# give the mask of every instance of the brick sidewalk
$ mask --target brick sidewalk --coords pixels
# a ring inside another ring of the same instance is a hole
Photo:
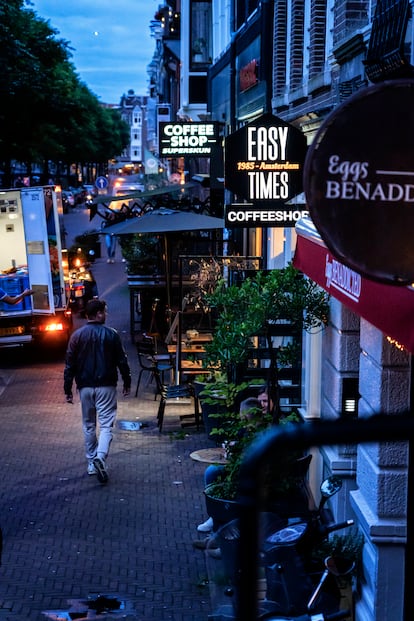
[[[102,487],[95,478],[86,476],[78,398],[73,406],[65,404],[62,387],[63,362],[17,360],[0,365],[8,377],[0,405],[2,482],[0,496],[0,518],[4,536],[3,564],[0,570],[0,620],[18,621],[75,618],[68,615],[68,608],[84,610],[89,595],[94,600],[100,595],[115,597],[123,603],[124,609],[116,613],[94,616],[91,610],[87,618],[151,621],[203,621],[211,611],[204,554],[192,548],[192,540],[197,537],[196,524],[206,519],[202,489],[204,465],[190,459],[190,452],[212,444],[203,432],[182,431],[178,412],[167,414],[163,433],[159,434],[155,421],[159,401],[154,401],[154,386],[144,381],[138,398],[119,398],[118,421],[109,458],[110,482]],[[137,364],[129,332],[129,299],[124,266],[120,261],[110,266],[101,258],[93,266],[101,297],[107,300],[109,308],[108,324],[118,329],[128,351],[134,383],[137,378]],[[129,428],[138,421],[146,425],[137,431]]]

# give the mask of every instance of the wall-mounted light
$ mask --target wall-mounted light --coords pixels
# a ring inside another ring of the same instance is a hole
[[[358,413],[358,401],[360,397],[359,390],[359,378],[343,378],[342,383],[342,402],[341,415],[348,417],[357,417]]]

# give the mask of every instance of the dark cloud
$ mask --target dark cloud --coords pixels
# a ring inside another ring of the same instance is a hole
[[[159,0],[98,0],[70,0],[66,2],[59,0],[32,0],[33,4],[32,9],[41,17],[50,21],[51,26],[59,30],[59,37],[69,41],[73,50],[73,62],[80,77],[99,98],[103,102],[118,103],[122,95],[130,89],[143,96],[148,93],[147,66],[151,61],[155,47],[155,41],[150,35],[150,23],[159,6]]]

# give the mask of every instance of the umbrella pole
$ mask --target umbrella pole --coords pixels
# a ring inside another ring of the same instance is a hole
[[[165,258],[166,280],[167,306],[169,314],[171,311],[171,280],[170,273],[169,256],[169,252],[168,237],[167,233],[164,233],[164,252]]]
[[[181,366],[181,360],[182,328],[182,313],[179,309],[177,312],[178,318],[177,334],[176,349],[176,357],[175,382],[177,386],[180,384]]]

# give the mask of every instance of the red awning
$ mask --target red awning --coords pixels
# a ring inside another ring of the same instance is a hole
[[[414,353],[414,289],[411,287],[381,284],[363,277],[337,260],[325,246],[310,219],[303,219],[297,223],[296,230],[298,235],[296,250],[293,262],[294,266],[308,276],[335,298],[408,350],[410,353]]]

